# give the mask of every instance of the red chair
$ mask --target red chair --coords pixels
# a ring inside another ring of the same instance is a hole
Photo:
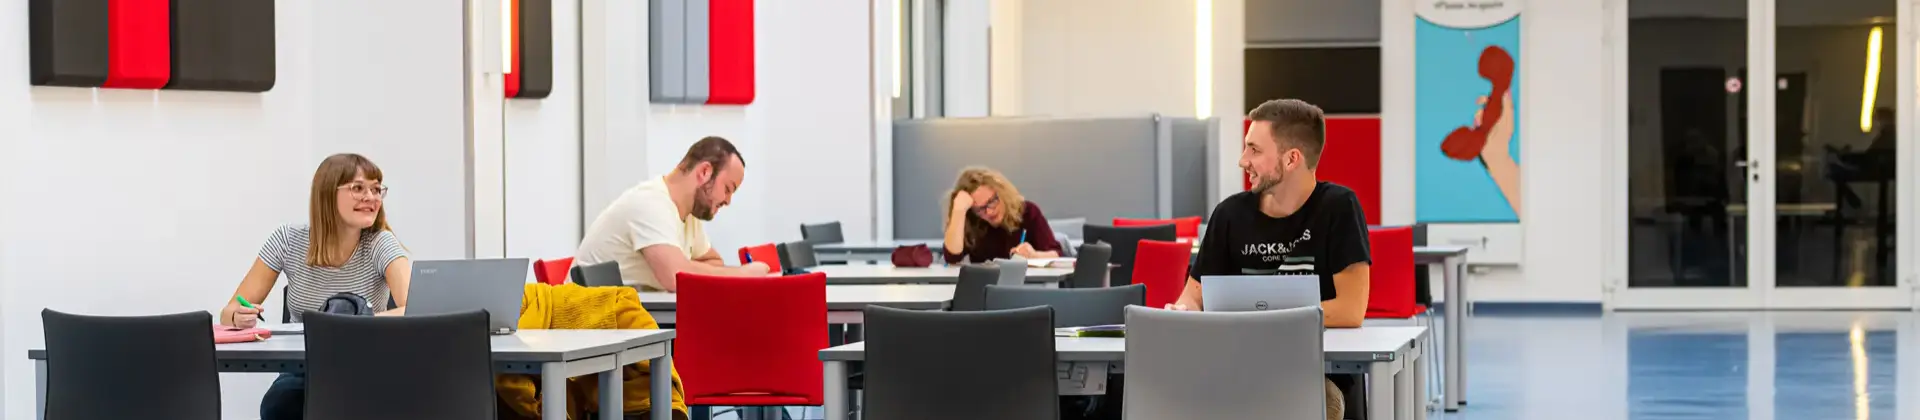
[[[1149,240],[1144,239],[1139,241],[1132,273],[1132,283],[1146,285],[1146,306],[1152,308],[1162,308],[1177,301],[1185,287],[1191,255],[1191,245],[1180,242]]]
[[[826,277],[823,272],[781,277],[728,277],[681,273],[676,276],[679,285],[674,362],[682,378],[686,403],[690,406],[818,406],[823,404],[823,371],[817,352],[828,347],[826,308]]]
[[[1149,226],[1171,224],[1176,225],[1176,238],[1197,238],[1200,234],[1201,216],[1192,216],[1172,219],[1139,219],[1117,218],[1113,219],[1113,225],[1117,227]]]
[[[534,263],[533,271],[537,281],[544,284],[553,285],[559,285],[566,282],[569,271],[573,263],[574,257],[565,257],[561,258],[537,260]]]
[[[745,264],[749,262],[761,262],[766,264],[771,268],[771,272],[778,273],[782,272],[782,267],[777,246],[776,244],[769,243],[753,246],[740,248],[738,252],[740,263]]]
[[[1370,252],[1372,257],[1367,318],[1384,319],[1405,319],[1425,312],[1425,307],[1416,303],[1413,251],[1413,230],[1411,226],[1375,227],[1369,229]]]

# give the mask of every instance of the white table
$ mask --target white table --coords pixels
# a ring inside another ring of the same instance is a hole
[[[1325,332],[1323,345],[1328,373],[1358,373],[1370,375],[1374,380],[1365,381],[1369,413],[1392,413],[1392,418],[1403,420],[1424,420],[1425,387],[1416,385],[1424,383],[1424,358],[1416,345],[1427,332],[1426,327],[1367,327],[1355,329],[1330,329]],[[1060,364],[1076,370],[1073,375],[1102,381],[1108,370],[1124,370],[1125,338],[1055,338],[1056,357]],[[844,420],[848,418],[847,362],[863,361],[866,343],[860,342],[820,350],[824,368],[826,420]],[[1096,366],[1083,375],[1078,370],[1088,365]],[[1218,343],[1196,343],[1195,345],[1222,345]]]
[[[862,241],[850,241],[839,243],[813,245],[817,260],[821,262],[878,261],[890,261],[893,250],[901,246],[922,245],[927,245],[937,258],[943,254],[944,242],[940,239],[899,239],[897,240]]]
[[[498,373],[539,374],[543,418],[565,418],[567,405],[565,390],[566,378],[598,373],[601,413],[624,412],[623,380],[619,367],[648,360],[652,360],[651,396],[671,396],[671,342],[675,336],[674,330],[523,330],[514,334],[493,336],[490,341],[491,353]],[[256,342],[215,345],[215,354],[220,372],[305,373],[305,335],[283,335]],[[48,372],[44,345],[29,349],[29,358],[35,362],[37,418],[44,419]],[[671,420],[671,408],[651,410],[653,420]]]
[[[828,324],[863,324],[865,307],[876,305],[900,309],[919,310],[942,310],[952,298],[955,286],[948,284],[890,284],[886,285],[827,285]],[[659,323],[674,323],[677,306],[677,294],[669,292],[638,292],[642,305]]]
[[[940,284],[951,285],[957,283],[961,266],[945,265],[935,265],[928,267],[898,267],[888,264],[878,265],[827,265],[807,268],[808,271],[826,273],[828,285],[918,284]],[[1070,276],[1073,270],[1064,268],[1028,268],[1026,272],[1026,283],[1056,285]]]
[[[1466,378],[1464,348],[1463,344],[1470,304],[1464,285],[1464,263],[1468,248],[1455,246],[1415,246],[1414,251],[1415,263],[1421,265],[1439,265],[1443,270],[1443,290],[1445,300],[1444,321],[1446,328],[1444,336],[1444,384],[1443,391],[1445,411],[1457,411],[1465,402],[1464,383]]]

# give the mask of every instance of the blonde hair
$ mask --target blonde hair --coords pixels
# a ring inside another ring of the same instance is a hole
[[[338,237],[340,228],[344,221],[338,210],[339,187],[355,181],[356,175],[363,173],[368,180],[378,182],[384,180],[381,170],[367,158],[357,154],[335,154],[323,160],[314,175],[311,188],[309,224],[309,244],[306,261],[309,266],[330,267],[342,267],[352,255],[342,258]],[[376,216],[373,224],[360,232],[362,239],[372,234],[390,230],[385,219],[385,208],[383,204]]]
[[[958,193],[970,193],[982,187],[990,187],[994,189],[1001,206],[1002,222],[1001,228],[1010,232],[1020,229],[1024,212],[1025,202],[1024,198],[1005,176],[995,170],[984,167],[967,167],[960,172],[954,187],[946,196],[944,209],[949,209],[943,218],[943,226],[950,223],[953,198]],[[976,237],[992,226],[970,210],[965,212],[966,222],[966,242],[969,246],[975,242]]]

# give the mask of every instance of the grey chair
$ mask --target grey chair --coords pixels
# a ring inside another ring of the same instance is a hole
[[[1100,288],[1108,286],[1109,266],[1113,250],[1110,244],[1102,243],[1085,243],[1078,247],[1078,255],[1074,263],[1074,270],[1067,281],[1065,287],[1074,288]]]
[[[985,293],[985,310],[996,310],[1043,306],[1051,307],[1054,311],[1054,327],[1072,327],[1125,324],[1126,307],[1144,305],[1146,287],[1143,283],[1109,288],[1085,289],[1068,289],[1025,287],[987,286]]]
[[[950,311],[976,311],[984,309],[984,300],[985,288],[989,285],[996,284],[999,279],[999,267],[995,266],[970,264],[961,266],[949,308]]]
[[[211,330],[212,316],[205,312],[135,317],[108,317],[67,314],[48,309],[42,311],[47,369],[44,418],[58,420],[159,419],[218,419],[221,415],[221,391]],[[129,357],[130,349],[138,349],[138,357]]]
[[[1074,246],[1070,246],[1071,239],[1067,233],[1055,229],[1054,233],[1054,237],[1057,243],[1061,245],[1060,257],[1067,258],[1073,258],[1077,256],[1077,251]]]
[[[877,419],[956,420],[996,419],[1001,420],[1051,420],[1059,418],[1058,390],[1055,375],[1056,358],[1050,308],[1039,307],[994,311],[960,312],[914,311],[872,306],[864,310],[867,329],[865,363],[865,405],[862,418]]]
[[[999,268],[999,273],[998,280],[995,284],[1007,286],[1021,286],[1026,284],[1026,275],[1028,268],[1026,260],[1022,258],[1016,258],[1012,259],[997,259],[992,262]]]
[[[1129,307],[1126,316],[1127,331],[1124,390],[1124,416],[1131,419],[1216,418],[1325,419],[1325,380],[1321,309],[1316,307],[1250,312],[1195,312]]]
[[[1176,228],[1173,224],[1133,227],[1119,227],[1089,224],[1085,226],[1084,238],[1087,243],[1105,242],[1112,247],[1110,284],[1131,284],[1133,265],[1139,241],[1143,239],[1166,241],[1176,241]]]
[[[819,266],[816,253],[811,242],[805,240],[801,241],[782,243],[777,246],[779,256],[782,268],[790,273],[803,269]]]
[[[577,284],[589,287],[612,286],[619,286],[624,284],[620,267],[617,261],[608,261],[603,263],[584,265],[576,265],[571,268],[570,275],[572,281]]]
[[[452,314],[393,317],[344,316],[313,312],[304,313],[307,370],[305,420],[490,419],[496,415],[494,376],[486,311],[472,311]]]
[[[844,238],[841,223],[837,221],[825,223],[815,224],[802,224],[801,229],[802,237],[804,241],[815,244],[835,244],[844,242]]]

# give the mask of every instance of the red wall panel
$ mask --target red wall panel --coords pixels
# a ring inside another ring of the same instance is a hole
[[[1319,180],[1329,181],[1351,188],[1358,196],[1368,224],[1379,225],[1381,218],[1381,129],[1379,116],[1339,116],[1327,118],[1326,142],[1316,174]],[[1252,185],[1251,177],[1243,173],[1243,190],[1250,190]],[[1243,135],[1250,126],[1251,120],[1243,120]]]
[[[755,96],[754,27],[753,0],[709,0],[709,92],[707,104],[751,104]]]
[[[169,0],[110,0],[108,4],[108,77],[101,86],[108,88],[157,89],[167,85],[171,72],[171,25]]]

